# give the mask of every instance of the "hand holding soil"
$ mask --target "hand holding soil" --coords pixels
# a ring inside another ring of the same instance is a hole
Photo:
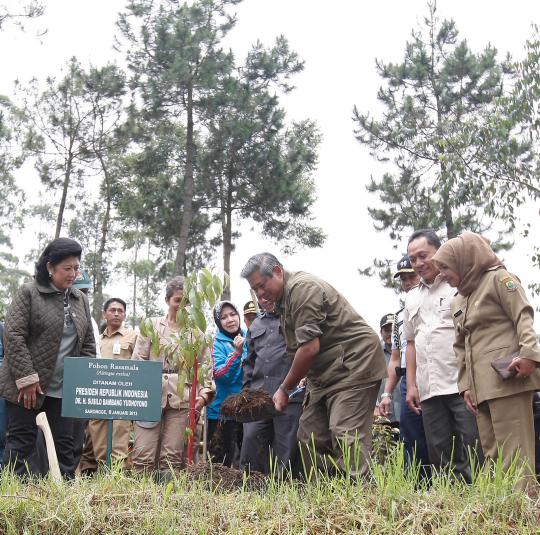
[[[277,411],[284,412],[289,402],[289,398],[285,391],[279,388],[274,394],[272,399],[275,407]]]

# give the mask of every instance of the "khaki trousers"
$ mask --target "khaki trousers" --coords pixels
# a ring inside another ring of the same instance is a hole
[[[501,449],[503,466],[505,470],[509,468],[513,459],[517,456],[517,463],[524,463],[524,478],[519,486],[525,487],[528,480],[534,481],[535,451],[535,439],[533,413],[532,409],[533,391],[528,391],[522,393],[486,401],[479,404],[478,409],[477,421],[481,442],[485,457],[493,461],[497,460],[499,446]]]
[[[155,427],[145,428],[134,422],[134,442],[132,460],[134,470],[139,472],[156,470],[165,470],[171,466],[176,469],[184,468],[185,462],[184,453],[185,431],[189,423],[189,408],[173,409],[167,406],[162,412],[161,420]]]
[[[79,467],[82,473],[87,470],[93,471],[97,469],[99,464],[106,462],[107,439],[107,432],[108,420],[90,420],[87,426],[85,436],[85,443]],[[129,436],[131,425],[131,421],[127,420],[113,420],[113,439],[111,457],[114,461],[123,460],[125,467],[128,456]]]
[[[371,383],[352,386],[346,386],[340,391],[336,390],[323,396],[315,402],[310,401],[310,392],[306,396],[304,410],[300,419],[298,434],[303,465],[307,476],[311,468],[315,465],[320,469],[333,469],[334,465],[328,457],[332,458],[340,470],[345,471],[347,462],[351,476],[365,476],[368,472],[372,441],[373,414],[381,381],[376,381]],[[344,459],[341,442],[351,447],[350,456]],[[355,440],[360,447],[360,455],[355,458],[354,449]],[[315,456],[313,450],[313,445],[315,449]]]

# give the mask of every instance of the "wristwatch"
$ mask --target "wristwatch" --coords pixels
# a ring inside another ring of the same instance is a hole
[[[380,395],[381,399],[387,397],[390,397],[388,398],[392,399],[392,393],[384,392]]]

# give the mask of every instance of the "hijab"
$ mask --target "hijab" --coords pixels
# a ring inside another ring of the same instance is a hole
[[[214,307],[213,314],[216,325],[221,333],[230,338],[233,339],[241,333],[240,321],[239,323],[238,330],[234,333],[230,333],[223,328],[220,316],[224,307],[227,306],[232,308],[240,318],[237,307],[231,302],[226,300],[217,303]]]
[[[432,261],[443,263],[458,274],[460,280],[457,289],[460,294],[464,296],[469,296],[478,285],[483,275],[488,269],[504,265],[491,248],[489,240],[478,234],[471,232],[466,232],[457,237],[450,239],[441,246],[433,257]]]

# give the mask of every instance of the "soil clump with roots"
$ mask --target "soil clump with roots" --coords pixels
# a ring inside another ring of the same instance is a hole
[[[247,422],[271,418],[283,414],[275,409],[273,399],[268,393],[261,390],[245,389],[238,393],[227,397],[223,402],[221,408],[221,414],[225,416],[241,422]]]

